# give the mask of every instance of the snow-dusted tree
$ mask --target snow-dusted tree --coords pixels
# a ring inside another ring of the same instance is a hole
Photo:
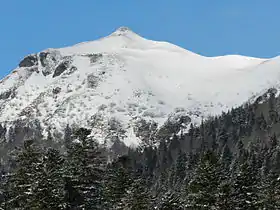
[[[130,160],[125,156],[123,156],[118,158],[118,160],[117,160],[108,166],[106,173],[105,182],[105,194],[106,208],[109,209],[118,209],[120,210],[125,208],[127,202],[126,199],[131,188],[131,184],[133,183],[132,174],[129,165]]]
[[[69,148],[71,145],[72,137],[71,139],[72,131],[68,123],[64,131],[64,146],[66,149],[70,149]]]
[[[187,186],[187,190],[186,209],[212,209],[215,207],[217,190],[220,182],[220,169],[216,155],[212,151],[207,151],[202,157],[194,173],[193,177],[190,181]]]
[[[40,181],[41,177],[40,177],[42,170],[42,153],[34,144],[34,140],[29,140],[24,142],[23,148],[16,151],[15,156],[16,167],[7,177],[7,182],[5,188],[5,209],[34,209],[38,208],[38,203],[36,199],[37,185]]]
[[[70,209],[80,208],[81,209],[103,209],[103,181],[105,166],[105,160],[101,152],[101,150],[97,142],[93,139],[88,137],[90,131],[86,129],[80,129],[76,132],[75,139],[68,150],[67,159],[67,167],[66,165],[67,173],[66,180],[67,202]]]
[[[231,199],[232,201],[231,203],[233,208],[242,210],[249,209],[258,209],[258,185],[257,174],[257,170],[254,166],[254,164],[252,164],[247,161],[246,161],[241,165],[240,170],[234,180],[232,187]]]
[[[259,205],[261,209],[280,209],[280,178],[279,174],[274,172],[275,171],[270,171],[268,175],[263,178],[261,186],[259,193]]]
[[[164,194],[161,199],[157,209],[164,210],[183,210],[184,208],[184,203],[181,199],[180,194],[174,193],[176,192],[171,192],[169,191]]]
[[[181,148],[178,153],[178,157],[176,161],[176,177],[177,181],[181,182],[182,181],[183,181],[186,175],[187,159],[186,155],[185,153],[181,151]]]
[[[37,205],[39,209],[65,209],[66,205],[64,201],[65,197],[65,193],[64,186],[65,186],[64,177],[65,172],[64,169],[64,159],[59,152],[60,151],[50,148],[49,148],[43,158],[43,169],[40,173],[40,179],[36,185],[35,193],[35,198]]]
[[[151,195],[150,191],[147,186],[145,180],[141,177],[137,177],[133,182],[128,192],[127,191],[126,204],[126,208],[132,210],[137,210],[141,209],[142,210],[146,210],[150,209],[151,203]]]
[[[219,184],[216,195],[215,210],[222,210],[227,209],[230,205],[231,207],[231,189],[230,180],[224,180]]]

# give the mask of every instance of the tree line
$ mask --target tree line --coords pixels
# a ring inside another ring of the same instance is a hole
[[[21,147],[17,148],[9,155],[9,159],[1,169],[0,194],[1,209],[109,209],[139,210],[152,209],[172,210],[189,209],[252,209],[280,209],[280,145],[278,139],[280,134],[279,99],[272,90],[265,95],[254,103],[242,106],[202,122],[198,127],[191,125],[188,134],[166,132],[157,139],[158,146],[148,145],[134,149],[129,148],[127,154],[119,156],[113,159],[108,158],[107,151],[90,136],[90,130],[81,128],[74,132],[67,127],[65,131],[64,150],[44,147],[33,140],[26,140]]]
[[[280,209],[280,182],[279,173],[280,149],[276,142],[271,148],[261,147],[257,145],[252,146],[248,149],[239,141],[236,152],[234,156],[226,146],[220,154],[216,151],[207,149],[195,154],[186,154],[180,150],[176,160],[169,167],[166,156],[160,157],[161,153],[169,147],[164,147],[162,151],[146,147],[145,151],[131,150],[128,155],[122,156],[113,161],[108,161],[104,154],[104,149],[92,138],[87,137],[90,131],[86,129],[79,129],[72,142],[64,153],[52,148],[42,149],[31,140],[25,141],[23,146],[14,151],[9,164],[11,168],[9,172],[2,171],[1,182],[1,209],[8,209],[104,209],[130,209],[134,210],[149,209],[175,210],[188,209]],[[148,164],[152,164],[154,158],[158,159],[156,166],[151,168]],[[140,161],[143,157],[147,158],[149,154],[154,153],[155,157],[151,156],[145,161]],[[269,161],[273,157],[274,162]]]

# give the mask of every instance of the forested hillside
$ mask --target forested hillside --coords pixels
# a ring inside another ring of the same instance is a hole
[[[280,209],[280,145],[279,141],[280,129],[280,100],[276,95],[277,90],[271,89],[254,103],[233,109],[227,113],[204,120],[199,127],[190,126],[189,132],[185,134],[172,126],[166,126],[151,140],[147,134],[146,144],[136,149],[129,148],[123,149],[126,155],[108,155],[112,152],[98,144],[94,137],[89,135],[92,131],[82,128],[72,130],[67,127],[63,145],[51,148],[39,143],[36,138],[25,141],[21,147],[13,148],[7,159],[2,161],[1,180],[1,209],[8,209],[130,209],[134,210],[155,209],[169,210],[192,209]],[[158,142],[158,146],[150,145],[151,141]]]

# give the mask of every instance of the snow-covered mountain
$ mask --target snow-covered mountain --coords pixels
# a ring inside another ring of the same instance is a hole
[[[127,145],[137,145],[141,142],[141,138],[149,132],[156,132],[156,128],[168,123],[179,123],[187,128],[190,121],[197,123],[211,115],[216,115],[233,107],[238,106],[260,95],[272,87],[278,87],[280,80],[280,58],[264,59],[233,55],[214,57],[205,57],[181,48],[170,43],[148,40],[138,35],[125,27],[121,27],[110,35],[99,40],[82,43],[67,48],[55,49],[48,49],[36,54],[25,57],[18,67],[0,82],[0,122],[10,124],[19,119],[28,122],[36,121],[40,123],[46,133],[62,133],[67,124],[78,127],[82,126],[92,128],[93,134],[101,143],[105,141],[110,144],[108,140],[116,136]]]

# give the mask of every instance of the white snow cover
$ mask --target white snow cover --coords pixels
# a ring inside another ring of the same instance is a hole
[[[125,134],[121,138],[126,145],[138,145],[140,140],[135,134],[133,128],[134,123],[140,118],[150,121],[155,121],[161,126],[171,114],[179,110],[191,117],[193,123],[199,123],[202,117],[221,114],[221,112],[244,103],[254,96],[261,94],[269,88],[279,86],[280,76],[280,58],[264,59],[233,55],[214,57],[204,57],[169,43],[148,40],[136,34],[126,27],[122,27],[110,35],[95,41],[82,43],[66,48],[45,50],[58,60],[58,62],[48,66],[48,71],[53,72],[63,59],[71,59],[71,65],[66,71],[56,77],[51,74],[45,76],[41,73],[47,69],[39,62],[37,71],[33,71],[32,67],[20,68],[15,69],[12,73],[0,82],[0,94],[12,89],[15,91],[15,96],[0,100],[0,122],[6,122],[13,121],[19,118],[39,119],[45,127],[51,126],[52,130],[63,131],[67,124],[79,126],[92,127],[94,136],[102,143],[110,133],[110,126],[114,121],[113,126],[118,130],[124,130]],[[60,88],[59,93],[53,94],[54,88]],[[76,72],[72,67],[76,67]],[[29,110],[29,114],[24,114]]]

